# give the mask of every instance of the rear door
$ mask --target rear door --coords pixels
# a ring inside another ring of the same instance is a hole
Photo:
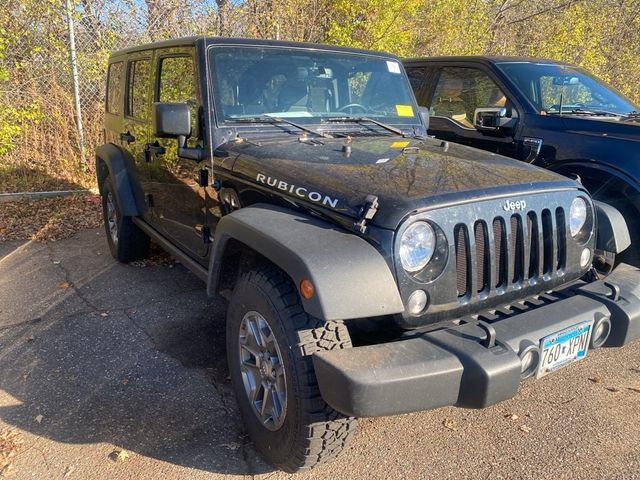
[[[142,214],[148,221],[154,214],[153,203],[149,201],[148,195],[150,191],[149,183],[150,179],[150,164],[145,154],[145,146],[149,141],[151,126],[150,107],[153,88],[152,61],[152,50],[133,54],[128,59],[126,66],[126,81],[124,99],[124,118],[122,132],[120,136],[120,142],[132,155],[135,162],[138,179],[145,195],[148,209]]]
[[[199,172],[206,168],[205,161],[200,162],[177,157],[177,140],[154,137],[152,131],[147,146],[151,177],[151,186],[155,215],[153,224],[182,249],[195,257],[205,257],[208,252],[208,244],[202,239],[205,232],[205,189],[198,184]],[[154,98],[154,102],[166,102],[187,103],[191,111],[192,133],[186,145],[193,147],[203,142],[199,115],[201,108],[201,97],[197,84],[195,54],[194,47],[181,47],[157,50],[154,61],[156,74]]]

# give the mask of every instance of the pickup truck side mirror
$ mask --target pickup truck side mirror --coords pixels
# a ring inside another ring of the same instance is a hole
[[[488,107],[484,108],[476,108],[474,115],[474,125],[477,130],[481,132],[495,132],[508,125],[511,119],[507,117],[507,109],[503,107]]]
[[[173,138],[177,139],[178,145],[177,153],[178,157],[190,159],[198,162],[202,160],[202,149],[198,147],[192,148],[186,146],[186,140],[191,134],[191,118],[189,106],[185,103],[177,103],[155,102],[152,106],[152,119],[153,135],[162,138]]]

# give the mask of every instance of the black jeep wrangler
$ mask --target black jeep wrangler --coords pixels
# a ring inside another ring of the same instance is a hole
[[[623,214],[630,232],[632,247],[625,250],[617,259],[610,255],[598,254],[595,261],[599,269],[608,271],[618,261],[640,266],[640,135],[640,107],[581,68],[555,61],[514,57],[459,56],[406,59],[404,63],[419,105],[428,107],[432,116],[428,132],[440,139],[457,142],[519,159],[567,175],[578,175],[594,198],[613,206]]]
[[[252,440],[267,459],[288,472],[310,467],[338,455],[353,435],[357,417],[398,414],[450,405],[480,409],[516,395],[521,379],[543,376],[585,356],[590,348],[623,345],[640,334],[640,271],[623,264],[602,281],[591,267],[594,248],[620,252],[630,241],[622,218],[614,208],[594,202],[579,182],[524,163],[426,136],[428,116],[419,110],[400,60],[389,54],[317,45],[237,39],[190,38],[132,48],[114,53],[109,60],[106,108],[106,142],[95,151],[108,243],[115,259],[126,262],[146,256],[151,237],[207,283],[207,293],[229,299],[226,327],[228,366],[239,409]]]

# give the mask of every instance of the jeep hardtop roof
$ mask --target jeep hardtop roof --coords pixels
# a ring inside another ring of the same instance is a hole
[[[115,57],[145,50],[195,45],[199,43],[206,42],[206,46],[215,45],[234,45],[257,46],[264,46],[320,50],[355,53],[393,58],[399,61],[399,57],[389,53],[377,51],[344,47],[324,44],[284,41],[244,38],[197,36],[191,36],[134,46],[113,52],[110,57]]]

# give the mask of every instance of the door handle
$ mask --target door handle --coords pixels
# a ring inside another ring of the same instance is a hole
[[[129,143],[135,142],[135,136],[130,133],[130,131],[126,131],[128,132],[120,133],[119,138],[121,139],[119,140]]]
[[[156,142],[152,143],[149,143],[144,146],[144,151],[145,159],[147,162],[151,161],[152,155],[156,156],[164,154],[166,151],[164,147],[160,145]]]
[[[524,161],[528,163],[533,163],[538,157],[540,153],[543,143],[543,139],[528,137],[523,138],[523,144],[529,147],[529,152],[527,156]]]

